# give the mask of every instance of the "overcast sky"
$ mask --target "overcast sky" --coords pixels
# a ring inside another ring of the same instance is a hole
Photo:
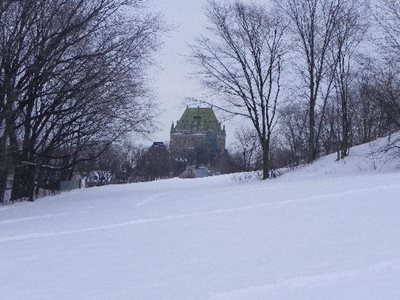
[[[158,119],[161,131],[153,135],[154,140],[163,141],[169,141],[169,132],[171,123],[179,119],[185,107],[183,102],[186,97],[196,97],[200,98],[202,95],[202,88],[198,80],[194,78],[189,78],[192,73],[193,76],[193,66],[187,62],[187,55],[190,53],[188,44],[192,42],[196,36],[204,32],[204,27],[207,21],[204,15],[206,0],[149,0],[150,8],[162,13],[169,24],[174,24],[175,29],[163,38],[165,43],[163,49],[157,56],[157,60],[159,65],[154,72],[153,76],[156,96],[158,97],[162,114]],[[235,122],[227,123],[228,144],[233,141]],[[265,3],[269,0],[258,0],[252,2],[261,3]]]
[[[174,29],[163,38],[164,44],[162,51],[156,57],[159,65],[155,70],[153,76],[154,80],[155,92],[159,102],[162,114],[158,119],[161,131],[154,135],[154,140],[168,141],[171,123],[179,119],[185,107],[182,103],[186,97],[194,97],[201,94],[201,85],[195,80],[190,80],[189,75],[193,72],[193,68],[187,61],[187,56],[189,52],[188,44],[192,42],[195,36],[201,32],[205,23],[204,10],[204,5],[205,1],[199,0],[149,0],[151,7],[156,10],[162,13],[169,24],[173,24]]]

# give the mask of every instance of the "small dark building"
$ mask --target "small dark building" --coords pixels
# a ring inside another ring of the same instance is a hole
[[[166,146],[163,142],[154,142],[152,146],[144,153],[142,157],[138,160],[136,168],[136,179],[140,181],[149,181],[159,179],[168,178],[170,174],[169,161],[169,153]]]

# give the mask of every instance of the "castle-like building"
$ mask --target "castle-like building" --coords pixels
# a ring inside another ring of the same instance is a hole
[[[170,148],[175,157],[185,160],[189,163],[193,163],[202,164],[211,163],[225,153],[226,134],[225,127],[218,121],[212,108],[193,108],[187,107],[179,121],[176,124],[172,123],[170,134]]]

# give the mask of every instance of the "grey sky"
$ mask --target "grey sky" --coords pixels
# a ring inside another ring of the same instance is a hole
[[[158,98],[162,112],[163,112],[159,119],[161,131],[154,135],[154,140],[169,141],[169,131],[172,121],[176,122],[180,117],[183,111],[184,107],[182,103],[185,98],[198,96],[201,92],[201,85],[195,80],[190,80],[189,75],[193,72],[193,68],[187,61],[186,57],[189,53],[188,43],[192,42],[194,37],[201,32],[205,23],[204,10],[203,10],[205,1],[199,0],[149,0],[151,7],[162,13],[169,24],[173,24],[175,28],[164,37],[164,46],[162,51],[158,54],[157,59],[160,67],[157,67],[153,76],[154,80],[155,92]]]

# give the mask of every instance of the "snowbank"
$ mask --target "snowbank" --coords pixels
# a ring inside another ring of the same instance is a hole
[[[393,147],[395,145],[400,146],[400,133],[379,139],[375,141],[351,148],[350,151],[349,156],[344,159],[337,161],[337,154],[335,153],[321,158],[312,164],[298,168],[298,169],[285,175],[286,178],[296,178],[299,176],[313,177],[324,176],[340,176],[355,175],[365,173],[373,173],[378,172],[380,173],[398,171],[400,168],[400,150]]]
[[[274,180],[237,182],[230,175],[191,180],[174,179],[157,182],[101,187],[69,192],[30,203],[0,208],[0,287],[1,299],[268,299],[398,299],[400,292],[400,200],[400,174],[396,160],[389,160],[389,154],[385,155],[384,163],[368,154],[369,149],[377,149],[385,142],[381,140],[373,144],[354,148],[345,162],[335,162],[335,156],[324,157],[315,163]]]

